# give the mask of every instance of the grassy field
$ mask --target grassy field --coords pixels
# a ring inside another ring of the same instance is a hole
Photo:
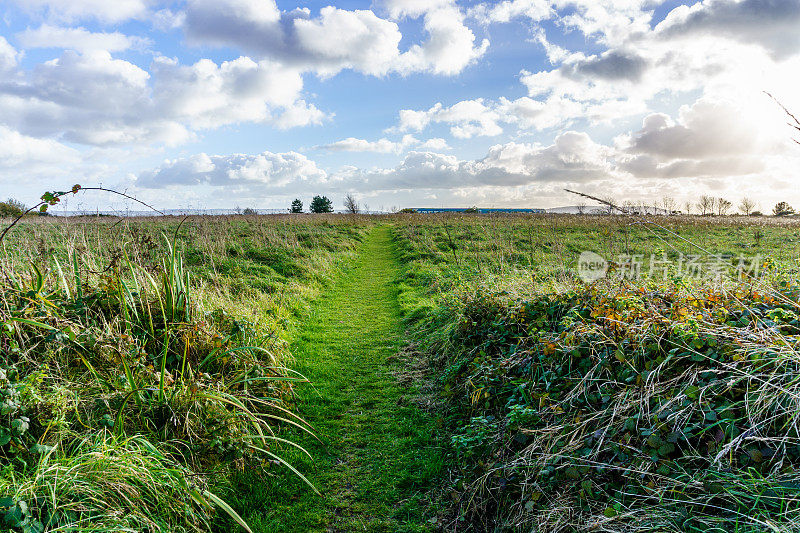
[[[409,218],[398,224],[396,236],[406,266],[401,297],[417,341],[433,360],[450,430],[450,494],[456,502],[447,528],[462,531],[732,531],[795,530],[798,525],[800,486],[797,414],[798,254],[798,225],[790,221],[687,217],[656,220],[663,228],[628,218],[563,217]],[[587,249],[610,259],[610,278],[587,284],[577,278],[577,259]],[[717,279],[694,276],[680,265],[688,255],[707,256],[723,266]],[[665,261],[657,276],[627,279],[633,257],[640,254],[647,268],[650,255]],[[740,256],[747,268],[759,267],[760,279],[735,274]]]
[[[3,396],[0,448],[7,462],[0,478],[0,531],[232,531],[245,525],[253,531],[710,531],[792,530],[800,525],[800,439],[797,370],[799,225],[790,219],[719,217],[655,217],[656,225],[632,217],[427,215],[383,217],[261,216],[120,219],[28,219],[3,240],[0,306]],[[590,250],[606,259],[610,277],[586,284],[578,275],[579,255]],[[634,277],[654,266],[658,275]]]

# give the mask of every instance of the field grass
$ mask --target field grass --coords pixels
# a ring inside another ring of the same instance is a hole
[[[7,530],[234,531],[245,522],[252,531],[730,531],[795,530],[800,524],[800,413],[798,279],[800,225],[791,219],[727,217],[655,217],[658,226],[633,217],[413,215],[387,217],[257,216],[128,219],[31,219],[14,229],[2,244],[0,443],[6,466],[0,475],[0,519]],[[586,285],[577,274],[578,255],[586,249],[607,258],[612,276]],[[723,267],[719,279],[695,279],[678,265],[694,254],[712,254]],[[658,277],[625,278],[635,256],[647,266],[652,257],[668,262]],[[763,274],[758,280],[733,274],[741,256]]]

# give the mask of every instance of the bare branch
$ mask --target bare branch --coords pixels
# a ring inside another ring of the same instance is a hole
[[[621,207],[616,205],[610,201],[606,200],[580,192],[574,191],[567,189],[563,189],[567,192],[581,196],[590,199],[594,200],[611,208],[616,209],[626,214],[633,214],[628,208]]]

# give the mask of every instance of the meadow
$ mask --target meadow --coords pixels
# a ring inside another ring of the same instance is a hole
[[[0,530],[19,531],[507,531],[783,531],[797,528],[800,495],[797,356],[800,223],[777,217],[651,217],[552,215],[405,214],[389,216],[304,215],[201,217],[26,219],[2,240],[0,451],[5,458],[0,480]],[[579,275],[578,260],[585,250],[608,259],[608,277],[587,283]],[[657,263],[658,275],[644,274]]]

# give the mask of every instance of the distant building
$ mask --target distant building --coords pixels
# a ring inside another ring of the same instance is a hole
[[[456,213],[460,212],[488,214],[495,213],[545,213],[546,209],[526,208],[473,208],[413,208],[414,212],[427,214],[436,213]]]

